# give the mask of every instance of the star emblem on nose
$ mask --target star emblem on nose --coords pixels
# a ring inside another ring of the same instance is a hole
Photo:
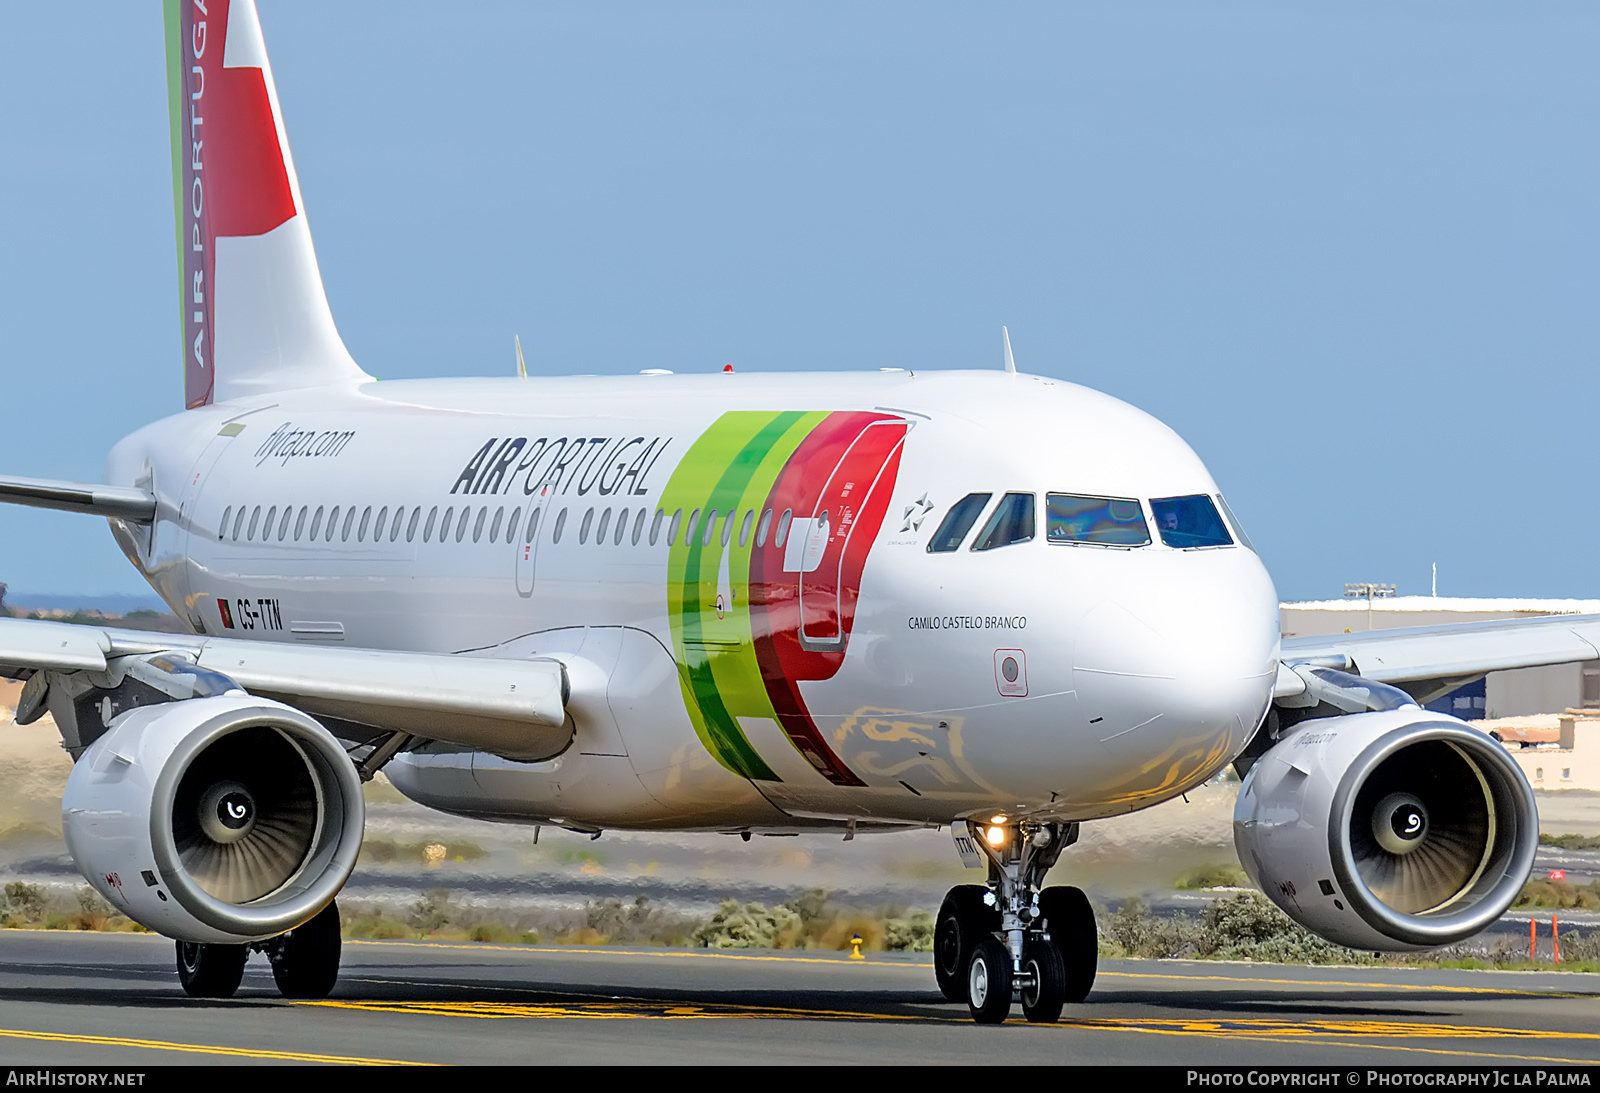
[[[919,531],[924,520],[934,506],[926,492],[918,500],[907,506],[904,512],[901,532]]]

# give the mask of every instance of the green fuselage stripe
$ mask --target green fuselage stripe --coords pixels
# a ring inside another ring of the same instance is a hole
[[[730,412],[724,415],[695,442],[669,482],[662,503],[669,513],[682,506],[686,535],[688,516],[697,509],[702,513],[691,538],[672,545],[669,564],[669,611],[686,705],[697,733],[711,755],[733,772],[754,780],[781,781],[750,743],[738,720],[740,716],[777,720],[755,657],[749,609],[749,566],[756,530],[753,525],[745,544],[738,541],[744,513],[754,511],[754,526],[785,462],[825,413]],[[707,544],[706,520],[713,509],[718,514]],[[724,521],[735,521],[724,547]]]

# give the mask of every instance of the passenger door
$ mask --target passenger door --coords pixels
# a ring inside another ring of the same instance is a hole
[[[538,548],[550,495],[552,491],[550,485],[546,483],[530,501],[530,507],[523,527],[514,540],[516,548],[515,576],[517,591],[523,597],[531,597],[534,586]]]

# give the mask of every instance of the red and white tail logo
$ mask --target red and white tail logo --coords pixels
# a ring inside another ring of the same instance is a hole
[[[254,0],[166,0],[166,22],[181,304],[184,331],[185,405],[191,407],[274,390],[360,381],[367,378],[351,359],[333,324],[315,257]]]

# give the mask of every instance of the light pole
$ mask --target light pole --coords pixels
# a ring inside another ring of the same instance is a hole
[[[1367,613],[1368,631],[1372,631],[1372,601],[1374,597],[1393,597],[1396,593],[1396,587],[1393,583],[1386,585],[1380,583],[1361,582],[1345,584],[1344,594],[1346,598],[1365,598],[1367,602]]]

